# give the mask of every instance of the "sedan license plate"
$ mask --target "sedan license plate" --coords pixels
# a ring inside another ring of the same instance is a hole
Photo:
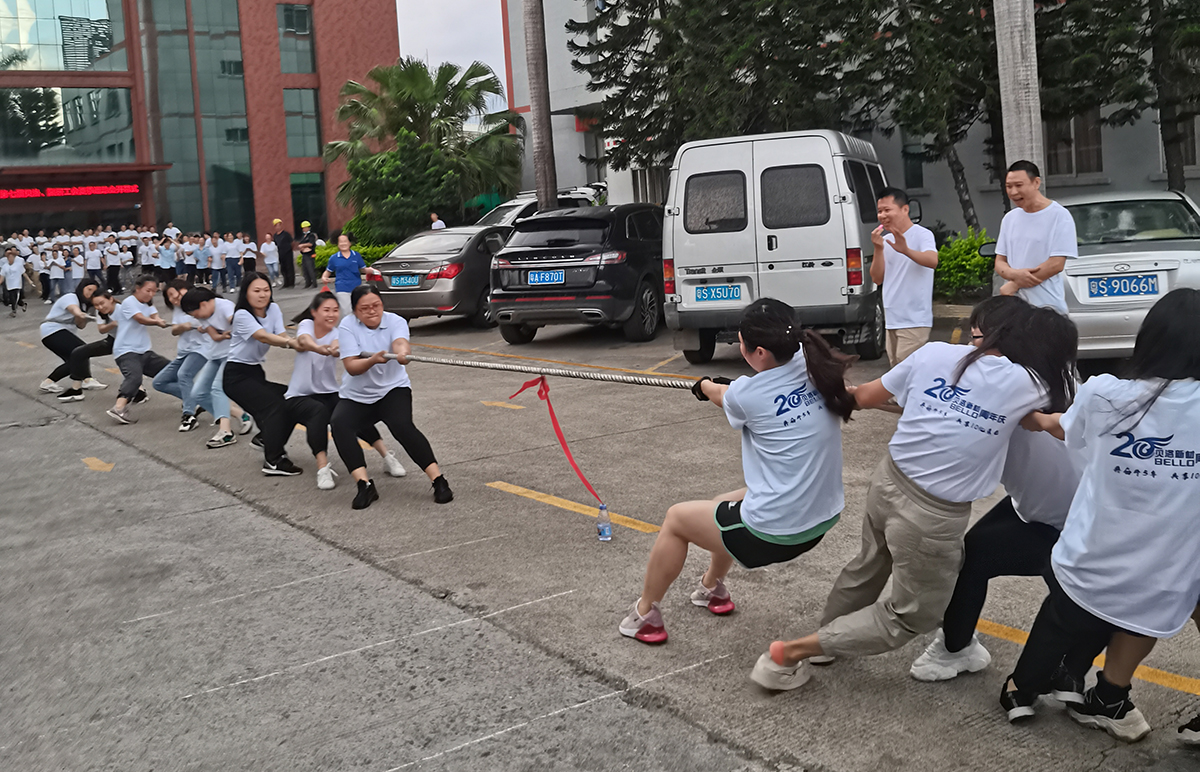
[[[741,286],[736,284],[725,284],[723,285],[704,285],[695,287],[695,298],[697,302],[720,301],[741,301]]]
[[[394,287],[403,287],[416,286],[420,284],[421,279],[420,275],[411,274],[409,275],[394,275],[390,277],[390,282],[389,286]]]
[[[1142,296],[1150,296],[1159,294],[1158,275],[1150,274],[1136,274],[1121,276],[1106,276],[1092,277],[1088,279],[1088,292],[1090,298]]]
[[[528,272],[527,281],[529,285],[544,285],[561,284],[565,283],[565,269],[559,269],[557,270],[532,270]]]

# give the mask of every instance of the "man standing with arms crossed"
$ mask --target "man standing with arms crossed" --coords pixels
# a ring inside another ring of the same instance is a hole
[[[890,366],[894,367],[928,341],[933,323],[932,301],[934,270],[939,263],[935,238],[931,231],[911,221],[908,195],[898,188],[885,188],[878,193],[877,209],[880,226],[871,233],[875,249],[870,271],[872,281],[882,286],[887,332],[886,348]]]
[[[286,288],[293,288],[295,281],[295,257],[293,253],[293,237],[291,233],[283,228],[282,220],[277,218],[273,220],[274,242],[278,249],[279,261],[282,277],[282,286]]]
[[[301,258],[301,265],[306,289],[316,287],[315,258],[315,250],[317,246],[317,235],[311,231],[311,224],[308,220],[301,222],[302,233],[297,242]]]
[[[1014,163],[1008,169],[1005,184],[1007,194],[1014,207],[1003,219],[996,247],[995,272],[1007,282],[1000,288],[1000,294],[1016,294],[1035,306],[1053,308],[1066,316],[1068,312],[1062,275],[1067,259],[1078,258],[1078,245],[1074,220],[1065,208],[1042,194],[1040,172],[1034,163],[1022,160]]]

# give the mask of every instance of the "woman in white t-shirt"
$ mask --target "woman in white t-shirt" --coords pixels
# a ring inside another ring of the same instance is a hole
[[[178,337],[176,358],[154,377],[153,386],[157,391],[176,397],[182,401],[182,416],[178,432],[190,432],[198,426],[197,413],[197,398],[193,396],[194,378],[207,361],[203,355],[204,337],[199,331],[200,322],[182,310],[181,301],[191,288],[185,279],[174,279],[167,284],[163,291],[164,302],[172,314],[170,330],[173,336]]]
[[[317,463],[317,487],[322,490],[330,490],[336,486],[334,470],[328,458],[328,441],[330,420],[339,400],[336,366],[340,351],[338,339],[339,304],[333,292],[324,291],[317,294],[308,309],[310,317],[299,322],[295,347],[297,351],[292,374],[285,397],[290,421],[305,426],[307,441]],[[407,473],[394,453],[388,450],[375,426],[371,424],[361,427],[358,437],[379,452],[389,476],[402,477]]]
[[[1144,317],[1124,379],[1102,374],[1083,384],[1072,407],[1063,414],[1035,415],[1022,425],[1052,433],[1085,459],[1084,474],[1059,541],[1051,554],[1050,589],[1016,666],[1002,693],[1001,702],[1011,720],[1032,716],[1036,698],[1050,690],[1053,673],[1059,664],[1081,673],[1112,639],[1127,649],[1140,638],[1143,657],[1149,653],[1154,639],[1172,637],[1188,624],[1200,599],[1200,472],[1200,326],[1200,289],[1176,289],[1160,299]],[[1108,663],[1081,705],[1068,706],[1072,718],[1131,742],[1151,731],[1130,699],[1131,678],[1137,662],[1124,655],[1115,666]]]
[[[358,487],[352,505],[354,509],[364,509],[379,498],[375,485],[368,474],[358,436],[367,427],[382,421],[432,482],[435,503],[452,502],[453,494],[437,463],[429,442],[412,421],[412,392],[405,366],[410,349],[408,324],[401,316],[384,312],[381,294],[376,287],[363,285],[354,289],[351,299],[352,315],[343,319],[339,326],[340,355],[346,372],[339,389],[340,400],[331,417],[332,433],[339,454]]]
[[[263,259],[263,264],[273,286],[281,286],[278,280],[280,271],[278,247],[274,242],[272,234],[270,232],[263,234],[259,252]]]
[[[229,355],[232,321],[236,309],[234,302],[219,297],[209,288],[195,287],[179,300],[182,311],[197,320],[203,343],[200,352],[207,361],[194,378],[191,399],[197,406],[197,415],[200,408],[210,413],[218,425],[217,433],[206,443],[206,447],[212,449],[224,448],[236,443],[236,437],[231,429],[231,418],[238,422],[238,434],[245,435],[253,429],[253,421],[242,411],[231,404],[223,388],[224,373]]]
[[[86,312],[91,309],[90,300],[100,285],[90,277],[80,281],[75,293],[69,292],[60,295],[52,306],[39,329],[43,345],[61,359],[62,363],[52,371],[40,385],[39,390],[45,393],[60,393],[64,390],[57,382],[70,375],[71,351],[86,344],[75,333],[75,329],[83,329],[93,318]]]
[[[287,387],[267,380],[263,367],[269,347],[292,348],[293,340],[287,336],[281,310],[272,300],[271,285],[262,273],[251,272],[246,274],[240,287],[231,332],[230,352],[224,375],[224,388],[227,395],[253,416],[260,430],[264,456],[262,474],[272,476],[295,476],[304,472],[286,456],[285,446],[293,424],[289,422],[284,397]]]
[[[844,507],[840,421],[848,421],[854,404],[842,378],[852,359],[833,352],[818,334],[802,330],[790,306],[770,298],[756,301],[744,310],[740,323],[741,354],[757,374],[731,382],[701,378],[692,390],[696,397],[722,407],[731,426],[741,431],[743,475],[747,487],[709,500],[685,502],[670,507],[650,554],[641,596],[619,626],[620,634],[653,645],[667,640],[659,603],[682,569],[690,543],[710,552],[710,563],[690,601],[720,616],[730,613],[735,607],[722,581],[735,560],[746,569],[789,561],[814,548],[837,522]]]
[[[25,266],[24,261],[18,257],[15,248],[10,247],[5,252],[4,257],[0,259],[0,281],[4,285],[6,302],[11,308],[10,317],[16,317],[18,306],[27,311],[27,304],[24,299],[23,288],[25,273]]]
[[[859,408],[880,407],[894,397],[903,411],[886,455],[875,472],[868,490],[861,551],[840,573],[829,595],[818,632],[790,642],[774,641],[750,677],[765,688],[778,690],[798,688],[810,678],[809,657],[867,656],[894,650],[921,634],[935,630],[951,598],[963,557],[963,541],[973,501],[990,495],[999,484],[1009,440],[1022,419],[1038,408],[1065,409],[1073,390],[1077,332],[1072,321],[1057,314],[1051,324],[1034,325],[1029,314],[1000,323],[982,335],[977,347],[927,343],[881,378],[854,389]],[[889,597],[879,597],[890,576],[893,585]]]

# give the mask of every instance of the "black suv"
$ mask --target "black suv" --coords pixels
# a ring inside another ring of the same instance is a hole
[[[544,212],[518,222],[504,248],[493,257],[490,298],[492,318],[499,322],[501,334],[512,345],[532,342],[538,327],[553,324],[589,324],[621,327],[628,341],[652,340],[658,330],[663,309],[662,206],[650,204],[626,204]]]

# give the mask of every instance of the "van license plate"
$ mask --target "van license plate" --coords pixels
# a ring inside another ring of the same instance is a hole
[[[527,281],[529,285],[540,285],[563,284],[565,281],[565,270],[560,269],[558,270],[533,270],[529,271]]]
[[[736,284],[726,284],[724,285],[709,285],[697,286],[695,289],[695,298],[697,302],[720,301],[741,301],[741,286]]]
[[[1140,296],[1159,295],[1158,278],[1155,274],[1139,274],[1134,275],[1093,277],[1088,279],[1088,290],[1090,298]]]
[[[421,278],[419,275],[394,275],[390,277],[389,287],[401,287],[416,286],[420,284]]]

